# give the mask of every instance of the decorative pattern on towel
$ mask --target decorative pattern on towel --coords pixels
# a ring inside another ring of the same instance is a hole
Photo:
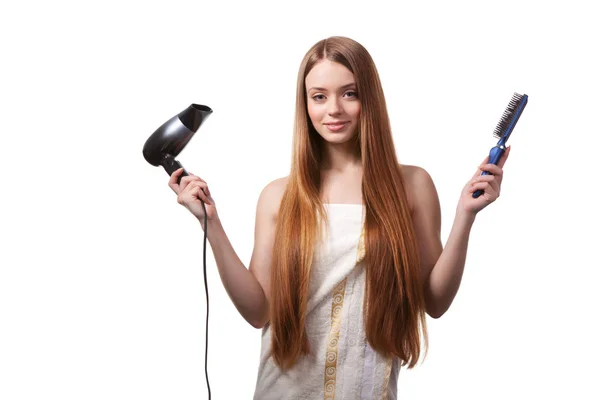
[[[365,241],[365,231],[364,226],[363,226],[359,240],[357,250],[357,258],[356,262],[357,264],[363,260],[365,256],[366,253],[364,239]]]
[[[338,346],[341,322],[343,304],[344,300],[346,283],[346,278],[334,288],[331,316],[331,328],[328,339],[325,364],[324,389],[324,400],[331,400],[335,399],[337,368]]]
[[[392,358],[388,357],[386,365],[385,373],[384,378],[383,391],[382,400],[388,400],[388,389],[391,372],[392,366]]]
[[[392,358],[388,357],[386,361],[384,373],[383,377],[382,394],[382,400],[388,400],[388,388],[392,367]],[[365,241],[365,229],[363,225],[360,237],[358,242],[357,251],[357,258],[356,262],[357,264],[364,260],[366,254]],[[364,369],[364,371],[371,381],[374,377],[369,375],[374,373],[374,365],[370,365]],[[365,385],[369,387],[367,388],[363,387],[363,394],[364,393],[370,393],[374,389],[369,385]],[[374,360],[369,361],[365,360],[368,364],[374,363]],[[375,356],[374,352],[371,356]]]

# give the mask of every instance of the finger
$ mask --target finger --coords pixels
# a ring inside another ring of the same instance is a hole
[[[481,165],[487,164],[489,161],[489,155],[485,157],[483,161],[477,169],[473,176],[474,177],[481,175],[482,171],[481,168],[480,170]]]
[[[212,201],[208,198],[203,190],[204,183],[201,183],[197,181],[191,181],[185,188],[181,190],[178,196],[178,203],[183,204],[191,202],[195,200],[195,199],[199,199],[203,201],[207,204],[212,204]]]
[[[181,167],[174,171],[173,172],[170,176],[171,176],[171,179],[173,179],[173,177],[177,177],[177,176],[181,175],[181,174],[183,171],[183,167]]]
[[[473,184],[472,184],[468,192],[471,193],[475,192],[477,190],[481,190],[485,192],[487,192],[491,189],[490,184],[489,182],[477,182]]]
[[[498,197],[499,195],[497,191],[492,187],[490,183],[486,182],[480,182],[476,184],[468,191],[469,195],[478,190],[484,191],[483,192],[488,196],[485,196],[489,199],[491,198],[492,201]]]
[[[180,188],[180,190],[184,190],[190,183],[190,182],[199,181],[199,178],[195,176],[189,175],[182,177],[179,184]]]
[[[483,171],[479,166],[476,171],[472,177],[472,179],[477,178],[475,177],[481,176],[481,175]]]
[[[508,157],[510,152],[511,146],[508,146],[506,150],[503,153],[498,163],[498,167],[503,168],[504,165]]]
[[[472,179],[470,183],[473,184],[479,182],[490,182],[496,179],[497,178],[493,175],[480,175],[482,176],[478,176],[473,179]]]
[[[183,168],[178,168],[180,169],[175,170],[170,176],[168,183],[168,185],[177,195],[179,192],[179,185],[177,182],[179,177],[183,171]]]
[[[212,203],[208,197],[204,192],[200,186],[195,186],[190,192],[190,194],[198,198],[208,205],[211,205]]]
[[[206,184],[206,186],[204,186],[203,185],[204,191],[209,197],[211,195],[210,190],[208,187],[205,181],[199,177],[195,176],[196,175],[190,174],[193,176],[198,179],[196,180],[205,184]]]
[[[493,190],[497,192],[499,192],[500,185],[499,178],[493,175],[484,175],[482,176],[474,179],[471,183],[472,185],[483,182],[488,183]]]
[[[210,192],[206,183],[205,182],[201,182],[197,180],[190,182],[190,184],[188,186],[190,190],[191,190],[196,187],[199,187],[206,196],[210,196]]]
[[[500,183],[497,181],[499,180],[494,180],[490,182],[489,183],[491,188],[494,194],[495,192],[496,196],[497,198],[500,194]]]
[[[486,171],[493,175],[497,176],[501,178],[503,174],[503,172],[502,168],[496,165],[492,164],[487,164],[480,166],[480,170]]]
[[[201,178],[197,176],[192,173],[190,173],[188,174],[197,178],[202,182],[204,182],[206,181]]]

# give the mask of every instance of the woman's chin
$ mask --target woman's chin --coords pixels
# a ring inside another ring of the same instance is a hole
[[[347,142],[351,140],[355,135],[353,135],[346,131],[342,132],[335,133],[331,132],[324,132],[319,135],[327,142],[333,144],[342,144]]]

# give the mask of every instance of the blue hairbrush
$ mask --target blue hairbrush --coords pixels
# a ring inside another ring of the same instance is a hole
[[[504,112],[493,133],[495,137],[499,139],[498,143],[490,150],[488,163],[497,165],[501,157],[504,153],[506,149],[505,145],[521,115],[528,101],[528,96],[514,93],[513,96]],[[483,192],[483,190],[478,190],[473,193],[473,198],[478,198]],[[483,171],[481,175],[489,175],[489,171]]]

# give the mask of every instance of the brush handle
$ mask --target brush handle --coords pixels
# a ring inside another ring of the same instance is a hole
[[[501,157],[505,151],[505,149],[504,145],[500,144],[499,144],[495,146],[490,150],[489,159],[488,163],[492,164],[497,165]],[[478,190],[473,193],[473,198],[477,198],[483,194],[485,192],[482,190]],[[490,175],[489,171],[484,171],[480,174],[483,175]]]

